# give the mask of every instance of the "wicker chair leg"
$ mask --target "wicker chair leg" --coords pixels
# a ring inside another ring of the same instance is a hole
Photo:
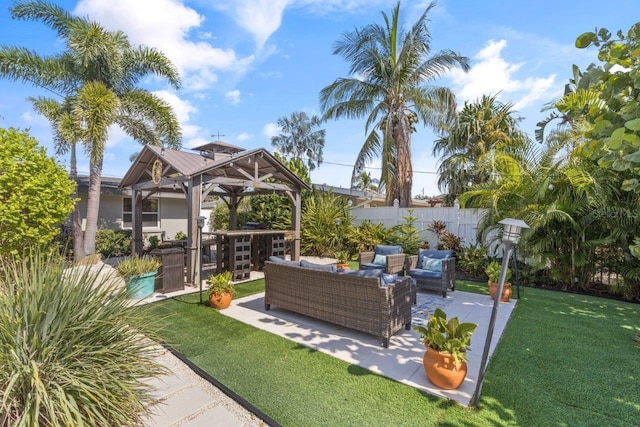
[[[389,344],[389,338],[383,338],[382,341],[382,345],[384,348],[388,348]]]
[[[270,304],[265,303],[264,305],[265,307],[265,311],[269,311],[270,309]]]
[[[410,330],[411,328],[411,324],[410,322],[405,325],[405,330]]]

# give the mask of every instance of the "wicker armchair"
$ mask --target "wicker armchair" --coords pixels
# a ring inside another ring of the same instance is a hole
[[[400,273],[404,272],[405,262],[405,255],[401,246],[383,245],[376,245],[374,251],[360,252],[358,256],[359,270],[380,269],[389,274]]]
[[[455,258],[452,257],[452,251],[448,250],[420,250],[419,255],[407,256],[405,263],[405,274],[409,276],[416,281],[417,287],[424,289],[442,292],[442,296],[446,297],[448,291],[455,291]],[[429,269],[428,266],[423,266],[422,262],[425,256],[434,259],[439,260],[440,269]]]

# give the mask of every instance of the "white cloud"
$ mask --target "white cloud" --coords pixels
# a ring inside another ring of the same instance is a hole
[[[241,94],[239,90],[235,90],[229,91],[225,94],[225,98],[230,101],[231,105],[238,105],[240,102],[240,98]]]
[[[210,143],[211,141],[201,137],[196,137],[188,140],[184,145],[188,148],[192,148],[204,145]]]
[[[123,30],[129,37],[132,43],[155,47],[164,52],[172,61],[183,75],[185,88],[195,90],[201,90],[209,87],[218,80],[214,70],[227,70],[244,72],[253,61],[254,57],[238,58],[233,50],[215,47],[207,42],[189,40],[189,32],[200,27],[205,18],[193,9],[186,6],[180,0],[81,0],[73,12],[83,16],[89,15],[107,28]]]
[[[152,92],[161,98],[171,106],[178,119],[182,132],[184,138],[189,138],[194,137],[201,133],[202,131],[201,127],[190,123],[192,114],[197,113],[197,108],[187,101],[178,97],[175,93],[163,90]]]
[[[496,41],[490,40],[486,45],[474,58],[476,61],[467,74],[457,68],[448,73],[454,82],[455,92],[461,101],[473,101],[485,94],[496,94],[501,91],[503,98],[509,98],[514,105],[514,109],[521,109],[529,105],[534,101],[540,99],[552,99],[556,89],[555,85],[555,73],[545,77],[528,77],[519,80],[515,75],[525,72],[524,62],[516,63],[510,63],[503,58],[502,54],[507,45],[507,40]]]
[[[236,139],[238,141],[246,141],[252,139],[253,137],[251,134],[244,132],[238,135]]]
[[[280,130],[279,126],[275,123],[269,123],[265,125],[263,129],[263,133],[270,139],[270,138],[279,134]]]

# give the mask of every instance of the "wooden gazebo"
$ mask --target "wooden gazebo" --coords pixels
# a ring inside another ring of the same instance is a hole
[[[142,223],[142,201],[152,195],[159,192],[166,194],[172,192],[184,193],[186,197],[188,222],[187,229],[186,257],[187,263],[187,283],[197,284],[200,279],[197,267],[198,233],[197,219],[202,201],[209,195],[219,196],[228,204],[230,213],[229,226],[230,230],[237,230],[237,206],[244,197],[254,195],[280,193],[286,194],[292,203],[292,227],[294,238],[291,248],[291,258],[297,260],[300,256],[300,242],[301,190],[311,188],[264,148],[248,150],[219,141],[215,141],[193,149],[196,153],[181,151],[145,145],[121,181],[120,188],[131,188],[132,198],[132,251],[141,255],[143,246]]]

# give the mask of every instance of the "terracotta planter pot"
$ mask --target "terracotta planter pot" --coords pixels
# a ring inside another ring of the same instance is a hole
[[[337,263],[337,266],[335,266],[339,269],[349,269],[350,267],[348,263]]]
[[[223,293],[211,293],[209,296],[209,300],[211,307],[218,309],[226,309],[230,304],[232,300],[232,294],[228,292]]]
[[[461,385],[465,378],[467,373],[467,362],[456,363],[450,354],[441,353],[427,346],[423,359],[424,368],[427,376],[430,382],[437,387],[448,390],[457,388]]]
[[[502,302],[509,302],[512,294],[511,283],[505,283],[502,292],[500,300]],[[489,292],[492,300],[493,300],[498,289],[498,283],[493,282],[489,282]]]

